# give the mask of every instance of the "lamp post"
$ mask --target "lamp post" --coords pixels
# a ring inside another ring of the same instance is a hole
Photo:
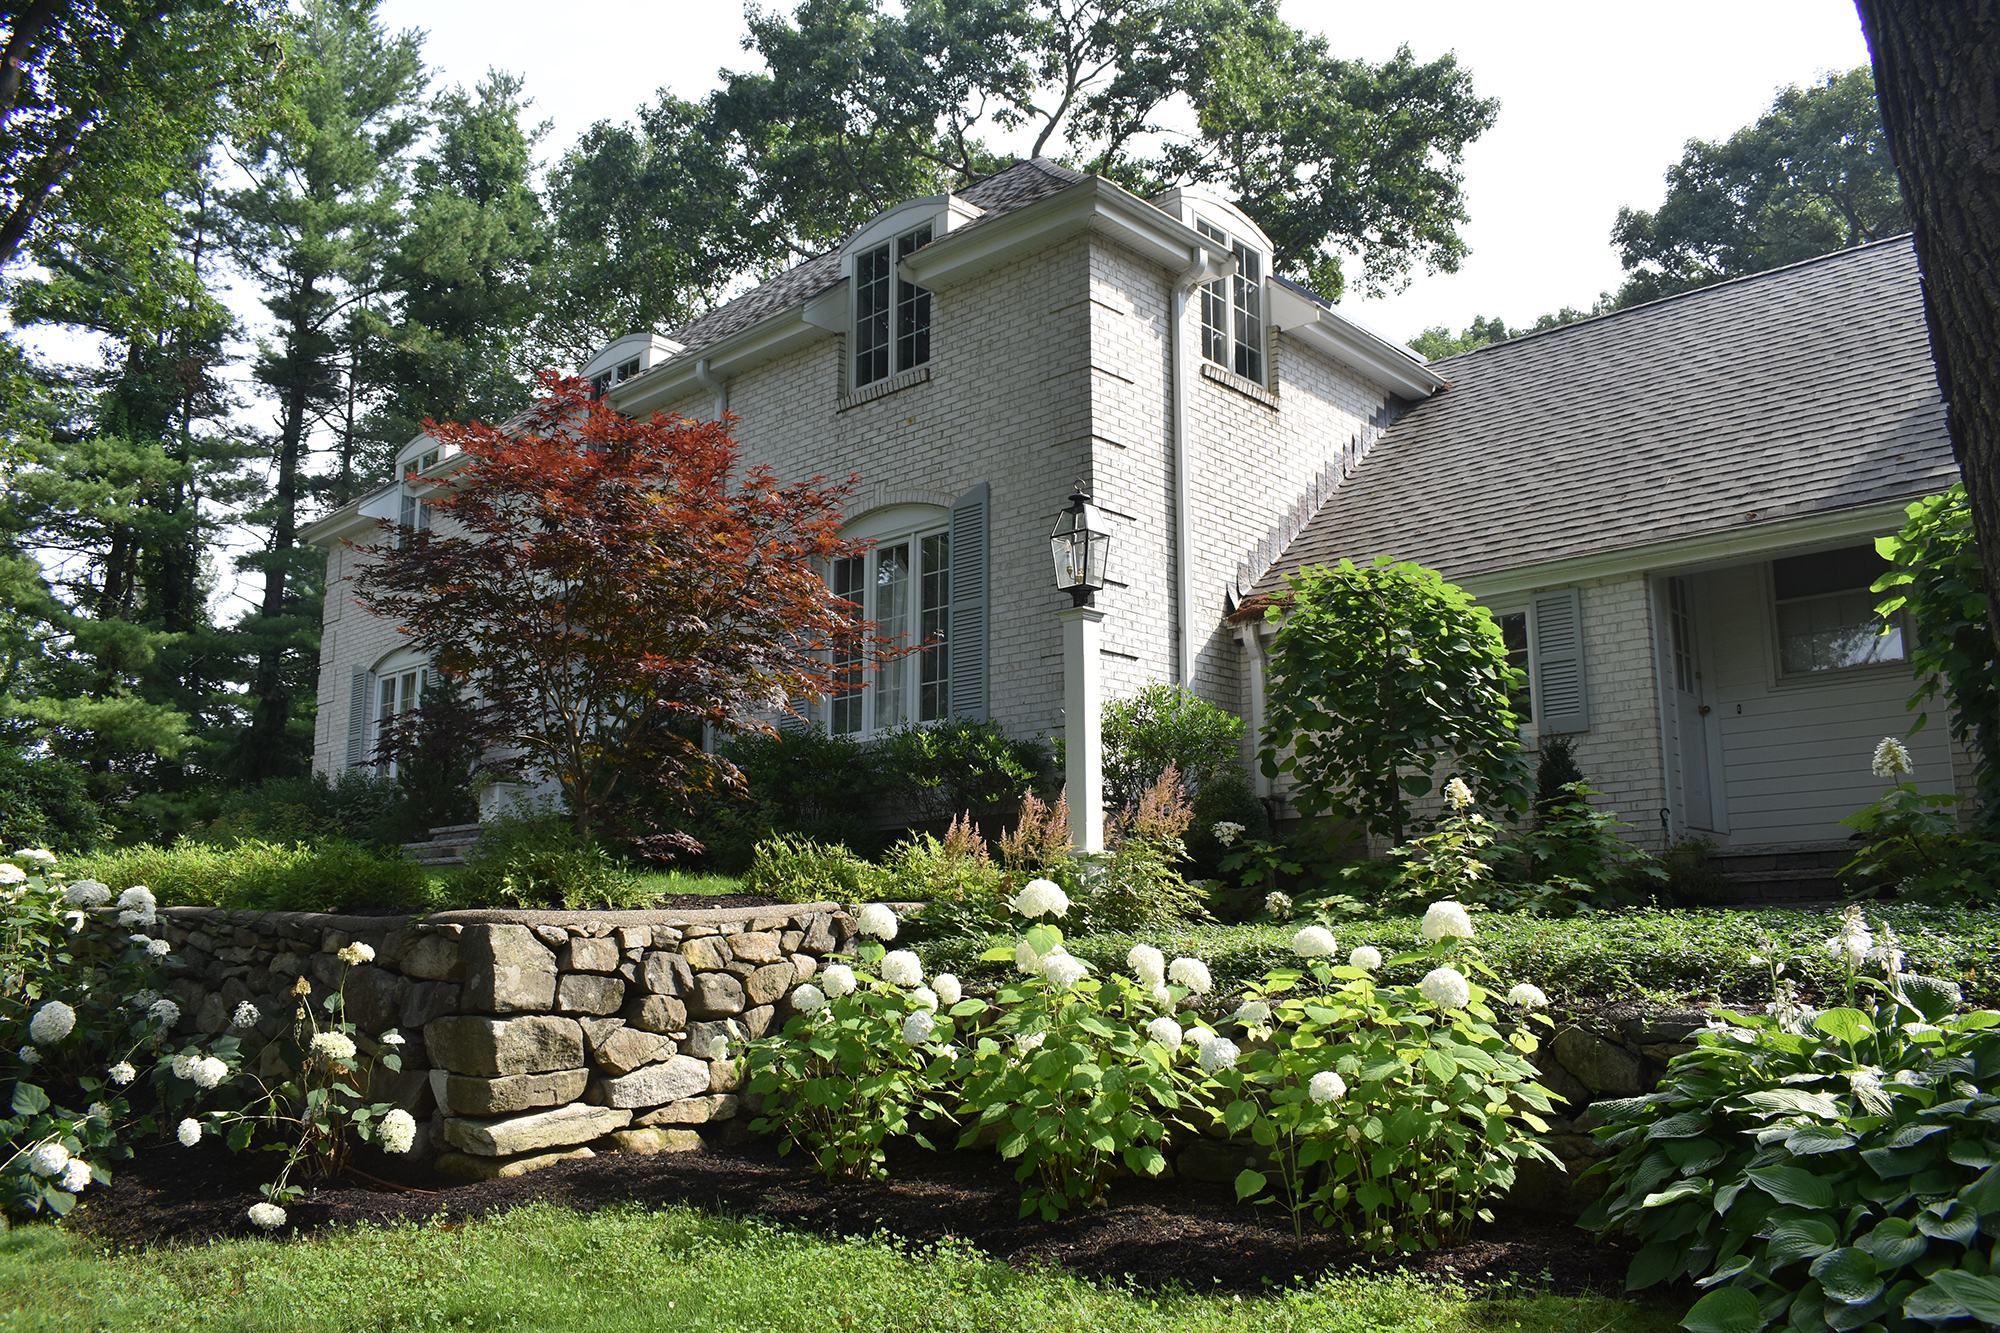
[[[1100,852],[1104,845],[1104,809],[1102,771],[1101,684],[1101,625],[1105,613],[1095,608],[1095,593],[1104,586],[1110,541],[1100,513],[1080,489],[1069,497],[1070,507],[1059,513],[1050,536],[1057,588],[1070,594],[1073,604],[1059,611],[1064,649],[1065,772],[1072,845],[1080,852]]]

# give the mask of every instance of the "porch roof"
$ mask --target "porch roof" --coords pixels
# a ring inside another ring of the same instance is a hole
[[[1766,524],[1775,543],[1801,519],[1933,494],[1958,479],[1930,353],[1916,255],[1905,235],[1443,359],[1432,366],[1452,387],[1416,405],[1392,426],[1254,587],[1269,594],[1303,566],[1387,555],[1437,568],[1454,580],[1726,533],[1751,542]]]

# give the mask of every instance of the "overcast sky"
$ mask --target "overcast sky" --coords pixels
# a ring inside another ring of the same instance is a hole
[[[1459,329],[1481,314],[1522,322],[1566,304],[1584,307],[1622,278],[1608,235],[1619,206],[1654,207],[1662,196],[1662,174],[1690,137],[1720,138],[1756,118],[1780,88],[1868,62],[1852,0],[1690,0],[1674,6],[1436,1],[1419,6],[1338,4],[1328,0],[1285,0],[1283,13],[1294,26],[1327,33],[1336,54],[1383,60],[1405,41],[1421,59],[1455,50],[1481,94],[1502,99],[1498,123],[1466,154],[1465,175],[1471,254],[1457,274],[1417,277],[1405,292],[1379,300],[1348,300],[1342,309],[1401,341],[1436,323]],[[692,99],[717,86],[719,68],[749,68],[741,8],[730,1],[609,6],[588,23],[578,7],[553,23],[547,6],[508,0],[385,0],[385,23],[426,30],[425,55],[442,83],[474,81],[490,66],[523,74],[541,115],[555,122],[544,153],[552,158],[594,120],[627,118],[661,86]]]

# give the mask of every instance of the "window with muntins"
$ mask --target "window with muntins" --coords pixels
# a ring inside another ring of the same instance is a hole
[[[1202,351],[1204,358],[1261,384],[1265,383],[1261,308],[1262,254],[1229,237],[1225,231],[1202,218],[1195,223],[1202,234],[1228,244],[1239,265],[1236,276],[1204,285],[1202,299]]]
[[[369,750],[372,754],[396,717],[418,708],[426,673],[423,668],[413,667],[402,671],[382,674],[378,680],[378,694]],[[394,775],[395,765],[389,762],[381,767],[385,774]]]
[[[930,350],[931,292],[896,276],[896,263],[932,240],[933,228],[927,224],[884,244],[855,255],[854,264],[855,355],[853,387],[858,388],[928,362]]]
[[[1885,619],[1874,611],[1882,596],[1869,591],[1869,585],[1891,567],[1870,545],[1777,560],[1771,563],[1781,674],[1793,676],[1906,661],[1907,653],[1903,628],[1898,618]]]
[[[937,531],[882,538],[868,554],[833,561],[827,575],[833,594],[854,604],[874,628],[875,652],[858,638],[835,649],[832,666],[840,684],[827,702],[827,725],[832,734],[862,737],[914,722],[938,720],[949,715],[949,533]],[[873,675],[863,688],[872,655]]]
[[[1506,651],[1508,665],[1518,672],[1518,685],[1509,693],[1509,703],[1522,725],[1532,722],[1533,714],[1528,616],[1525,611],[1498,616],[1498,621]]]

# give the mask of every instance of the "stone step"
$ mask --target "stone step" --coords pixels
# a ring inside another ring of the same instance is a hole
[[[433,840],[455,840],[455,835],[468,834],[476,838],[482,827],[478,822],[464,824],[432,827],[429,831]]]
[[[1821,881],[1831,884],[1837,883],[1837,876],[1830,872],[1835,868],[1818,867],[1812,868],[1741,871],[1719,870],[1719,877],[1730,883],[1780,883],[1814,881]]]

